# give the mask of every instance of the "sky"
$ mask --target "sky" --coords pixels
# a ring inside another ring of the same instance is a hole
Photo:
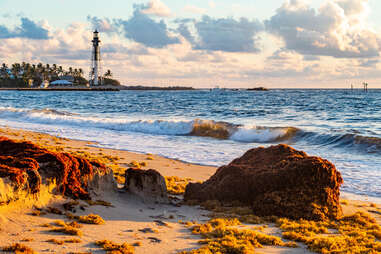
[[[381,6],[380,0],[241,0],[131,0],[74,0],[0,0],[0,63],[28,62],[56,64],[89,70],[90,66],[92,30],[99,29],[102,42],[101,48],[103,72],[110,68],[115,77],[125,85],[177,86],[191,86],[199,88],[206,88],[218,86],[231,88],[265,86],[271,88],[338,88],[361,87],[362,82],[368,82],[370,88],[381,88],[381,65],[380,61],[381,35]]]

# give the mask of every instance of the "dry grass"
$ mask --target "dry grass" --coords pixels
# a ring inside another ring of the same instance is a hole
[[[136,168],[141,168],[141,166],[139,162],[135,161],[131,161],[128,165],[129,167]]]
[[[204,238],[199,242],[204,245],[199,249],[190,251],[180,252],[184,254],[220,253],[230,253],[245,254],[254,253],[256,248],[261,248],[265,245],[293,247],[298,247],[294,242],[284,242],[278,237],[269,235],[250,229],[239,229],[235,227],[241,224],[237,218],[232,219],[218,218],[217,219],[213,219],[204,224],[199,224],[187,223],[188,227],[191,229],[193,234],[200,235]]]
[[[107,253],[118,254],[134,254],[134,247],[128,243],[118,244],[108,240],[100,240],[95,242],[96,245],[104,249]]]
[[[70,226],[64,226],[62,227],[55,227],[49,230],[51,232],[56,232],[63,233],[68,235],[72,235],[81,236],[83,235],[82,231],[77,228]]]
[[[65,243],[79,243],[83,242],[79,239],[74,238],[70,239],[66,239],[62,240],[54,239],[50,239],[45,242],[48,242],[53,243],[59,245],[63,245]]]
[[[183,195],[185,192],[186,187],[189,183],[189,182],[193,180],[192,178],[182,178],[175,176],[168,176],[170,177],[165,177],[166,184],[168,193],[174,195]]]
[[[105,224],[105,222],[101,216],[94,214],[88,214],[90,215],[79,216],[78,219],[79,222],[87,224],[94,224],[98,225]]]
[[[38,254],[34,250],[27,246],[17,243],[1,248],[4,252],[22,253],[27,254]]]
[[[64,214],[66,215],[66,217],[73,220],[77,220],[79,222],[87,224],[93,224],[100,225],[105,223],[105,222],[101,216],[94,214],[85,215],[81,216],[77,216],[72,214],[68,212]],[[72,223],[74,223],[73,221]]]
[[[358,212],[350,216],[346,216],[337,221],[316,222],[303,220],[295,221],[284,219],[279,219],[278,224],[283,233],[283,238],[305,243],[311,251],[322,253],[374,253],[381,252],[381,227],[369,214],[362,212]]]
[[[81,243],[82,242],[81,239],[76,238],[73,238],[69,239],[65,239],[64,242],[67,243]]]
[[[253,224],[274,223],[282,230],[282,237],[286,239],[304,243],[308,246],[309,250],[319,253],[327,254],[356,253],[381,253],[381,226],[369,214],[362,212],[358,212],[350,216],[346,216],[337,221],[323,221],[291,220],[284,218],[278,218],[274,216],[268,217],[261,217],[255,216],[250,208],[241,206],[238,204],[223,205],[217,201],[209,201],[201,203],[189,201],[187,204],[192,205],[199,205],[205,209],[213,212],[209,215],[213,218],[222,218],[226,220],[237,220],[243,223]],[[206,240],[202,243],[207,244],[200,249],[185,253],[211,253],[228,251],[228,253],[251,253],[257,245],[253,243],[247,243],[245,248],[236,238],[240,239],[236,229],[232,228],[228,230],[224,229],[220,231],[230,234],[228,236],[234,238],[227,240],[223,238],[225,244],[229,244],[229,246],[221,247],[221,239],[215,237],[214,226],[207,223],[200,226],[197,224],[188,223],[187,227],[192,227],[193,232],[202,235]],[[247,236],[247,232],[245,232],[245,239],[252,239],[254,236]],[[343,204],[349,201],[342,200]],[[370,207],[376,208],[371,203]],[[209,236],[212,232],[212,237]],[[249,251],[246,247],[249,246]]]
[[[189,201],[185,204],[192,205],[199,205],[203,208],[207,210],[213,212],[208,215],[212,218],[237,218],[240,222],[250,224],[262,224],[266,222],[273,222],[277,220],[277,217],[273,216],[265,217],[261,217],[254,215],[252,210],[250,207],[244,206],[238,203],[233,203],[229,205],[222,205],[219,201],[215,200],[211,200],[200,203],[196,201]]]

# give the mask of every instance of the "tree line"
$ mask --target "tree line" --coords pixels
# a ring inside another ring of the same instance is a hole
[[[33,84],[33,86],[39,86],[42,82],[46,80],[50,82],[61,79],[66,77],[70,77],[75,85],[86,85],[88,82],[88,80],[84,78],[84,72],[82,68],[77,68],[69,67],[68,69],[64,69],[63,66],[55,64],[44,64],[40,63],[36,64],[32,64],[24,62],[20,63],[15,63],[9,66],[5,63],[2,63],[0,70],[0,87],[27,87]],[[110,80],[114,81],[114,83],[119,83],[112,79],[111,79],[112,75],[111,71],[109,70],[104,74],[106,80]]]

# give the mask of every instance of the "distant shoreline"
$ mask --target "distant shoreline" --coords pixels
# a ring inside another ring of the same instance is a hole
[[[14,87],[8,88],[4,87],[0,87],[0,91],[3,90],[27,91],[117,91],[123,90],[146,91],[183,91],[196,90],[195,88],[191,87],[162,87],[140,86],[114,86],[92,87],[85,87],[81,86],[83,87],[59,87],[37,88],[26,88]]]
[[[0,88],[0,90],[11,90],[18,91],[47,91],[45,92],[54,91],[114,91],[116,92],[121,90],[117,88],[103,87],[105,88],[98,87],[100,88]]]

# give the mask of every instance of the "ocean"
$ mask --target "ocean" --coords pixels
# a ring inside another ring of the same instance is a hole
[[[197,164],[221,166],[240,156],[250,148],[285,143],[310,154],[320,156],[333,162],[344,177],[343,191],[354,194],[381,198],[381,90],[371,90],[367,93],[361,90],[273,90],[266,92],[256,91],[205,90],[185,91],[132,91],[108,92],[0,91],[0,125],[48,133],[57,136],[98,142],[99,146],[145,153],[152,153]]]

